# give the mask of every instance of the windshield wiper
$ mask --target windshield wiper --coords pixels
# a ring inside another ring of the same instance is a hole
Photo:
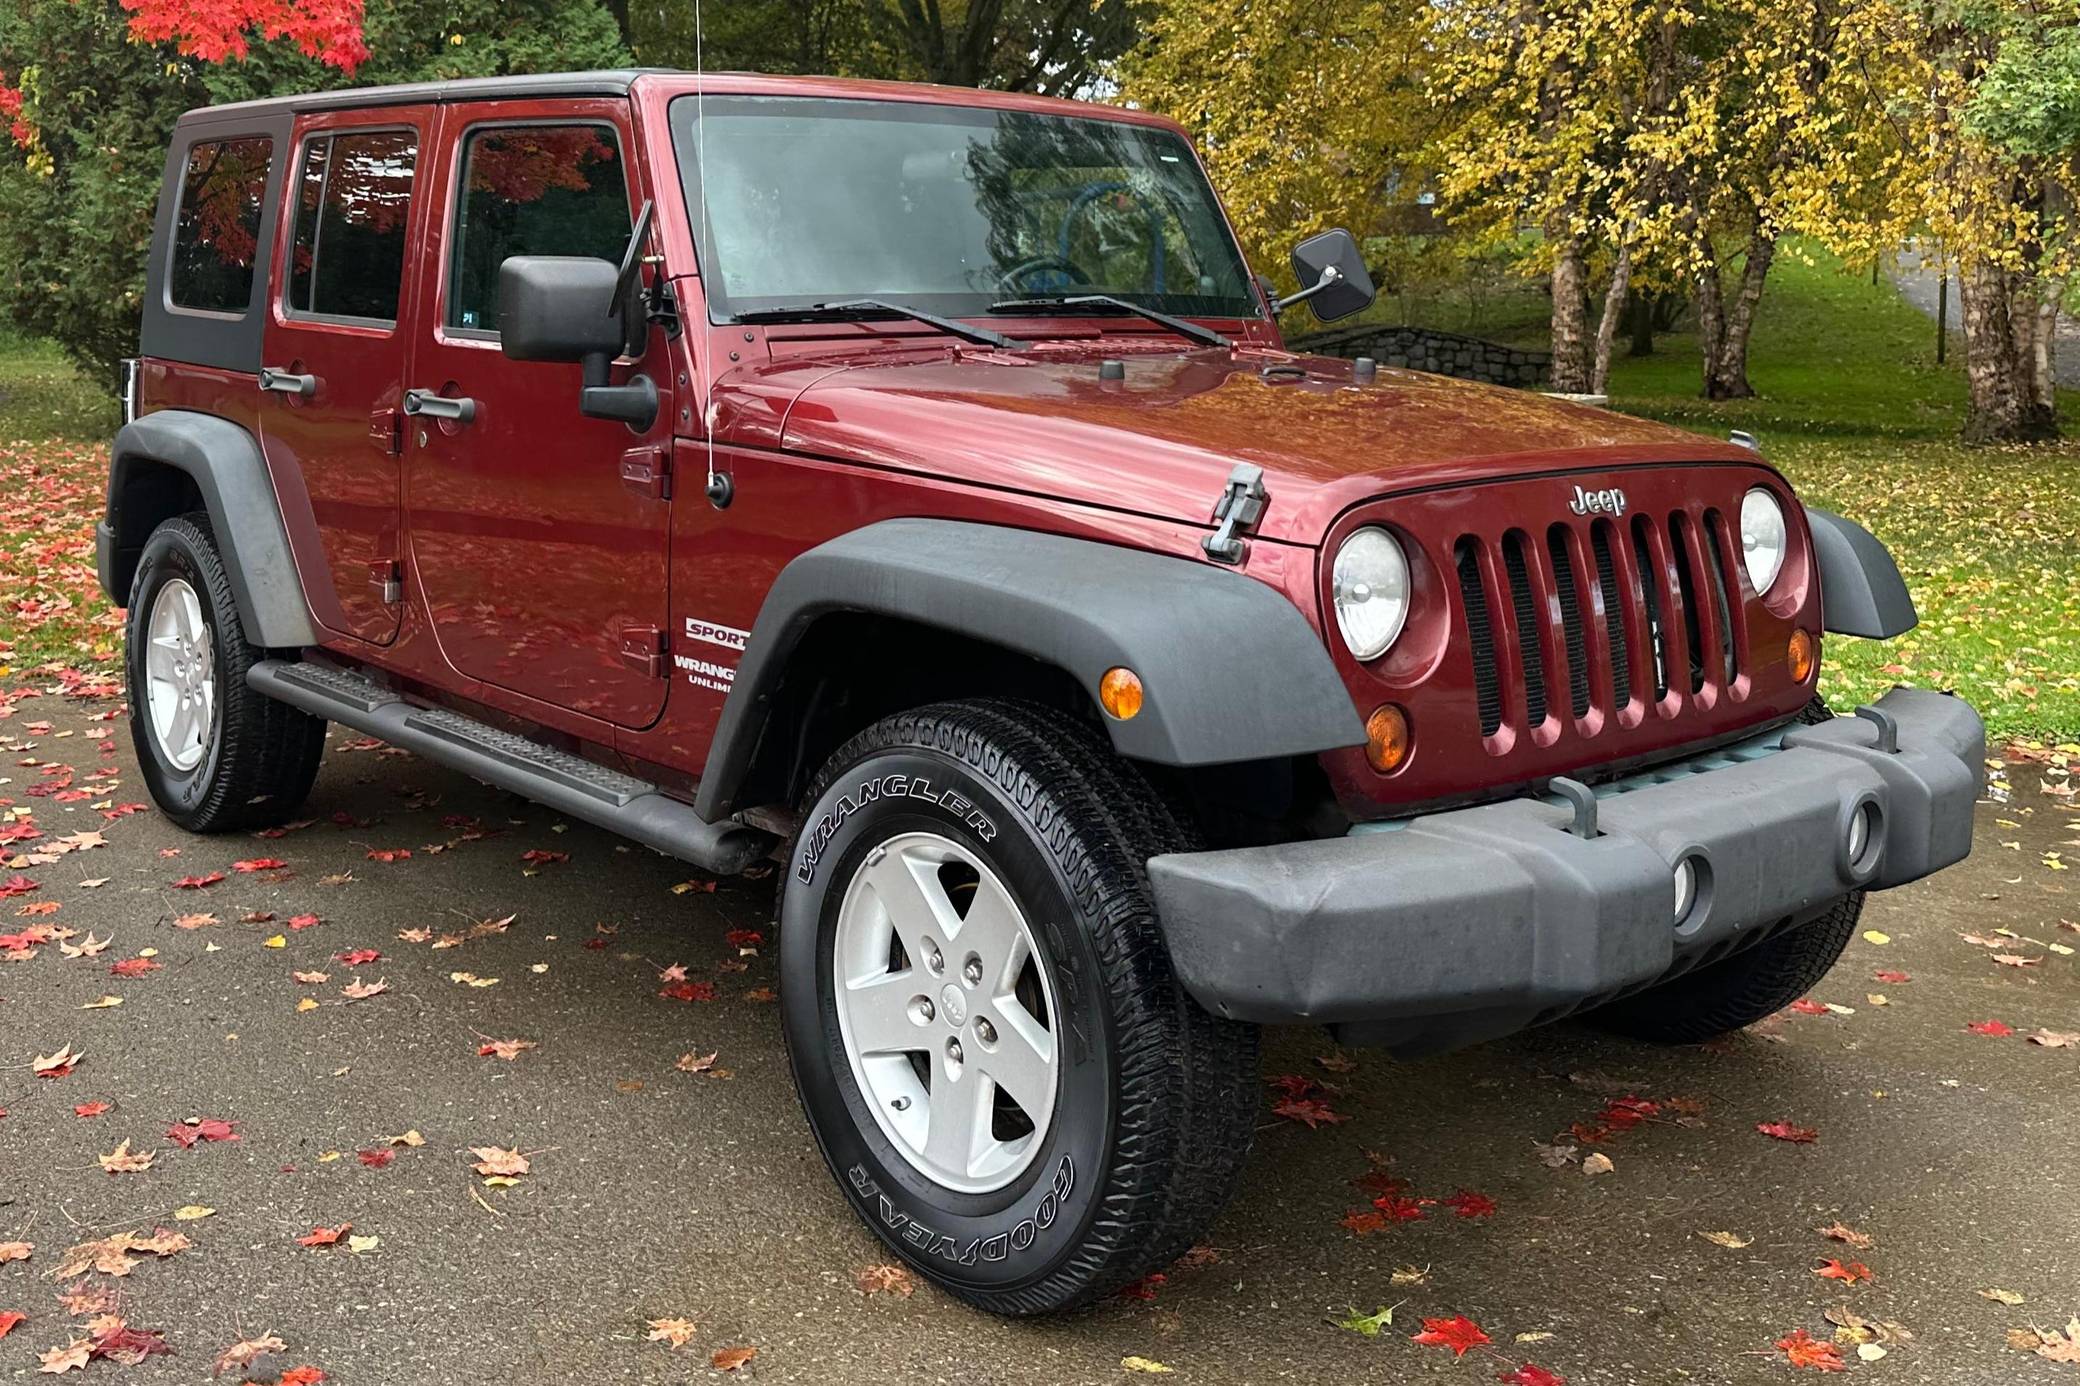
[[[734,314],[733,321],[740,323],[775,323],[899,317],[916,321],[965,340],[1009,350],[1021,349],[1025,343],[1004,334],[950,319],[904,304],[872,298],[819,303],[795,307],[753,310]]]
[[[1002,301],[990,305],[989,312],[1007,314],[1057,311],[1081,308],[1107,308],[1139,316],[1188,338],[1216,347],[1229,347],[1233,344],[1229,338],[1211,329],[1112,295],[1100,294],[1031,297]]]

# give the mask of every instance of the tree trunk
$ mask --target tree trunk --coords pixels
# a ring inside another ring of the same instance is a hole
[[[1626,320],[1630,338],[1629,356],[1636,358],[1653,355],[1657,313],[1657,295],[1638,295],[1631,299],[1627,309]]]
[[[1580,394],[1593,393],[1592,380],[1591,340],[1587,318],[1587,273],[1582,238],[1576,234],[1564,232],[1552,237],[1554,256],[1551,278],[1551,387],[1555,392]]]
[[[1970,442],[2029,442],[2055,437],[2057,433],[2048,374],[2048,329],[2040,327],[2040,294],[2032,275],[2006,271],[1978,257],[1959,260],[1958,281],[1962,326],[1965,339],[1968,410],[1962,435]],[[2039,334],[2045,335],[2042,370],[2039,366]]]
[[[1707,398],[1717,400],[1752,398],[1755,394],[1746,372],[1748,346],[1757,309],[1774,256],[1775,239],[1759,229],[1751,234],[1746,249],[1740,286],[1734,300],[1725,313],[1720,337],[1706,362],[1704,392]]]
[[[1631,249],[1629,243],[1621,243],[1613,265],[1611,280],[1607,287],[1595,337],[1591,370],[1591,394],[1607,394],[1609,370],[1616,329],[1627,299],[1631,274]],[[1621,232],[1629,242],[1630,227]]]

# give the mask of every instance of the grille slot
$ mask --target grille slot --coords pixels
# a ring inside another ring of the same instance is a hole
[[[1706,511],[1704,529],[1709,554],[1710,587],[1718,615],[1723,676],[1729,683],[1739,674],[1740,666],[1732,605],[1740,590],[1738,577],[1731,569],[1722,535],[1723,521],[1718,510]]]
[[[1687,516],[1679,512],[1668,518],[1668,540],[1678,582],[1679,602],[1687,635],[1687,691],[1694,693],[1702,689],[1705,675],[1703,629],[1698,608],[1699,592],[1688,539],[1690,526]]]
[[[1562,622],[1573,715],[1578,719],[1586,716],[1592,704],[1581,599],[1573,566],[1567,526],[1556,524],[1548,529],[1548,545]]]
[[[1469,535],[1457,541],[1454,551],[1466,621],[1475,679],[1476,698],[1481,732],[1484,737],[1492,735],[1500,729],[1502,719],[1499,676],[1496,664],[1493,633],[1478,558],[1478,541]]]
[[[1657,699],[1665,697],[1669,691],[1668,668],[1668,649],[1662,603],[1659,596],[1660,575],[1648,537],[1648,522],[1645,516],[1637,516],[1631,529],[1641,597],[1643,601],[1648,644],[1652,662],[1652,686]]]
[[[1624,611],[1612,543],[1612,527],[1609,521],[1597,520],[1591,529],[1591,543],[1603,605],[1612,671],[1612,686],[1616,704],[1623,705],[1632,697],[1630,649],[1623,618]]]
[[[1503,552],[1522,667],[1528,724],[1535,727],[1547,717],[1546,683],[1539,634],[1539,604],[1534,599],[1524,550],[1525,540],[1521,532],[1511,531],[1504,537]]]

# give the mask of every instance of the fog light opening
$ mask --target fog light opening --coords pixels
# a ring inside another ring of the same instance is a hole
[[[1397,706],[1385,704],[1374,710],[1366,722],[1367,743],[1366,752],[1368,762],[1376,772],[1383,774],[1391,773],[1405,762],[1410,749],[1410,732],[1406,716]]]
[[[1857,805],[1850,813],[1844,834],[1845,858],[1852,873],[1860,877],[1869,873],[1875,867],[1881,836],[1881,814],[1877,803],[1867,800]]]
[[[1795,630],[1790,637],[1787,646],[1787,665],[1789,674],[1795,683],[1804,684],[1812,678],[1817,664],[1817,641],[1805,630]]]
[[[1141,711],[1144,700],[1144,689],[1141,679],[1134,671],[1123,666],[1115,666],[1105,672],[1100,681],[1099,698],[1101,705],[1109,716],[1120,721],[1131,720]]]
[[[1710,880],[1710,865],[1695,853],[1679,858],[1672,871],[1675,899],[1672,920],[1678,930],[1692,926],[1700,920],[1706,911]]]

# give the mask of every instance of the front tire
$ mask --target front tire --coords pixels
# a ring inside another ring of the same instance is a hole
[[[1207,1016],[1176,986],[1142,870],[1167,817],[1148,785],[1089,729],[1042,708],[979,701],[942,705],[885,719],[840,748],[811,787],[779,907],[783,1018],[798,1093],[819,1145],[853,1208],[898,1256],[962,1299],[992,1312],[1033,1315],[1091,1301],[1157,1269],[1203,1231],[1225,1202],[1250,1139],[1256,1103],[1256,1030]]]
[[[207,514],[197,513],[162,522],[147,541],[134,577],[128,610],[126,664],[131,732],[143,779],[153,800],[169,819],[191,832],[215,832],[271,826],[286,820],[304,800],[315,778],[324,747],[326,722],[249,689],[245,675],[268,652],[247,640]]]

